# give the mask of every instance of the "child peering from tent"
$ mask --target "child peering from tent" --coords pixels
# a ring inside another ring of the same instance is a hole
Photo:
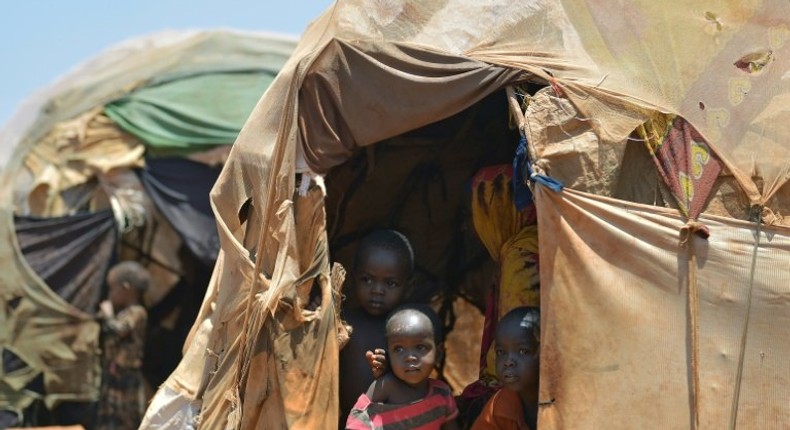
[[[475,430],[537,430],[537,425],[540,330],[540,312],[538,307],[519,307],[510,311],[498,322],[495,338],[495,355],[496,373],[503,386],[485,405],[482,412],[470,429]]]
[[[538,234],[536,212],[533,204],[520,209],[517,205],[513,182],[513,164],[486,166],[477,172],[472,181],[472,196],[471,200],[472,216],[476,234],[488,251],[493,261],[500,267],[494,279],[494,285],[489,291],[485,310],[485,323],[481,341],[480,378],[466,387],[457,400],[462,414],[458,421],[471,425],[479,415],[486,403],[502,384],[496,376],[496,359],[494,345],[497,323],[512,309],[523,306],[537,306],[540,301],[540,280],[538,268]]]
[[[429,377],[443,352],[441,324],[434,311],[427,305],[409,304],[398,307],[386,320],[386,344],[391,371],[383,374],[371,384],[366,393],[360,395],[349,416],[345,429],[363,429],[380,430],[388,428],[437,430],[458,429],[455,420],[458,414],[452,391],[445,383]]]
[[[96,429],[133,429],[139,426],[145,406],[144,382],[141,370],[144,347],[147,317],[147,313],[141,302],[143,292],[148,288],[150,281],[149,272],[137,262],[126,261],[117,264],[110,269],[107,276],[107,282],[109,286],[109,299],[101,303],[99,316],[102,320],[102,377]]]
[[[377,230],[370,233],[362,239],[355,254],[352,272],[353,289],[360,306],[358,310],[344,310],[343,318],[353,329],[349,342],[340,353],[340,426],[344,425],[349,412],[360,394],[365,393],[374,379],[366,358],[366,353],[386,344],[385,331],[386,316],[405,300],[411,289],[414,264],[414,254],[408,239],[402,234],[393,230]]]

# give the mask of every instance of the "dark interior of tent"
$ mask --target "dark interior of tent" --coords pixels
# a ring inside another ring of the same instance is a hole
[[[512,163],[519,137],[518,131],[509,125],[509,113],[504,92],[496,92],[466,110],[451,117],[360,150],[347,162],[334,168],[326,177],[327,191],[326,203],[328,234],[333,260],[350,269],[356,243],[365,235],[375,228],[390,228],[398,230],[408,237],[415,249],[417,288],[413,300],[426,301],[434,298],[460,296],[482,310],[485,302],[485,287],[491,280],[481,282],[478,272],[491,272],[492,263],[485,249],[477,238],[471,220],[471,179],[481,167]],[[353,305],[353,295],[347,295],[348,305]]]
[[[408,301],[430,303],[443,321],[447,335],[447,354],[437,370],[457,391],[478,377],[480,356],[481,341],[487,298],[499,274],[499,268],[475,231],[472,214],[473,198],[483,199],[491,196],[472,187],[488,186],[501,189],[512,200],[512,184],[508,175],[502,175],[488,183],[475,183],[475,176],[487,168],[506,170],[512,166],[520,138],[518,128],[511,119],[506,91],[495,92],[463,111],[445,119],[356,151],[348,161],[332,169],[326,177],[327,196],[325,201],[328,235],[332,260],[339,263],[351,273],[357,242],[374,229],[393,229],[404,234],[410,241],[415,253],[415,286]],[[343,307],[358,307],[348,275],[344,286]],[[542,87],[536,84],[522,85],[520,91],[533,93]],[[522,211],[534,213],[534,206]],[[480,207],[487,207],[486,202],[478,202]]]

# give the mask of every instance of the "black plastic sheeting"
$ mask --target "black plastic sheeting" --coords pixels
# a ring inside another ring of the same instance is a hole
[[[96,312],[101,297],[106,273],[113,258],[118,238],[113,215],[111,209],[97,212],[50,218],[18,217],[14,219],[17,238],[21,251],[29,265],[43,280],[48,287],[73,306],[88,313],[92,314]]]
[[[149,197],[177,232],[193,255],[208,267],[213,267],[217,257],[220,246],[215,217],[210,207],[209,193],[221,170],[221,167],[212,167],[184,158],[147,158],[145,169],[138,171],[139,176]]]

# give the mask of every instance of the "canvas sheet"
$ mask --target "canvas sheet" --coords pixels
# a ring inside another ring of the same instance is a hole
[[[691,349],[687,299],[688,253],[678,245],[678,232],[684,223],[674,211],[627,203],[567,190],[557,194],[538,186],[537,197],[540,233],[542,300],[541,401],[555,401],[540,408],[541,429],[690,429],[693,415]],[[790,362],[785,358],[790,342],[785,330],[790,322],[790,231],[763,226],[758,236],[754,224],[712,217],[700,219],[710,228],[710,239],[693,238],[697,261],[699,377],[699,429],[729,429],[741,353],[743,366],[735,428],[782,428],[790,419]],[[741,342],[747,313],[749,318],[744,351]],[[750,289],[752,297],[751,306],[747,306]]]

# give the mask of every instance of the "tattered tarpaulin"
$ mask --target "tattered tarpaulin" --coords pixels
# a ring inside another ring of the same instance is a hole
[[[685,251],[678,245],[678,232],[685,222],[675,211],[601,198],[569,190],[557,194],[539,186],[536,190],[540,233],[542,303],[541,401],[554,402],[540,407],[541,429],[662,428],[691,428],[693,405],[690,393],[694,370],[689,361],[687,290],[688,268]],[[790,362],[785,358],[790,345],[786,330],[790,322],[790,235],[787,230],[764,227],[757,233],[755,224],[704,215],[702,219],[712,232],[708,240],[693,236],[697,261],[697,283],[699,290],[699,429],[729,429],[735,403],[737,410],[737,428],[779,428],[790,421]],[[743,363],[741,384],[737,384],[740,359]],[[733,402],[737,391],[740,401]]]
[[[34,399],[42,397],[47,407],[52,408],[62,401],[95,401],[98,395],[99,371],[98,337],[99,325],[91,316],[70,305],[46,287],[35,283],[40,281],[32,280],[26,287],[32,294],[14,297],[5,303],[0,313],[0,337],[4,349],[14,355],[14,365],[9,373],[4,373],[0,382],[0,403],[5,408],[18,411],[30,405]],[[29,385],[39,377],[43,379],[43,389],[33,393],[28,390]],[[69,310],[69,314],[64,316],[50,305],[52,303]]]
[[[146,167],[138,172],[141,181],[149,197],[166,219],[179,234],[190,251],[207,266],[213,267],[220,245],[214,216],[209,202],[209,192],[220,172],[220,168],[209,166],[183,158],[167,157],[169,158],[150,158],[146,160]]]
[[[16,236],[12,236],[11,240],[19,240],[19,245],[10,243],[9,249],[19,249],[19,258],[37,275],[25,279],[26,284],[17,286],[28,294],[22,295],[18,293],[7,296],[0,312],[0,338],[3,350],[3,370],[0,382],[0,404],[16,412],[27,406],[36,398],[42,398],[50,409],[62,401],[93,401],[98,394],[98,334],[99,326],[91,316],[96,310],[105,276],[117,239],[114,218],[110,210],[99,212],[46,219],[19,217],[15,219]],[[44,384],[37,391],[30,388],[33,383]],[[59,309],[67,309],[68,313],[64,316]]]
[[[71,305],[87,313],[95,313],[100,299],[105,276],[117,243],[117,237],[114,218],[111,209],[92,213],[88,213],[52,218],[16,217],[14,221],[20,248],[28,264],[50,288]]]
[[[108,208],[107,198],[108,190],[101,190],[102,186],[112,182],[116,172],[129,168],[142,166],[144,147],[137,139],[121,130],[98,109],[93,109],[75,118],[58,123],[36,144],[35,149],[24,158],[24,167],[15,179],[15,214],[45,217],[68,215],[78,211],[93,210]]]
[[[347,42],[333,39],[325,46],[313,65],[314,72],[307,75],[299,90],[299,124],[306,161],[315,172],[324,173],[330,168],[347,160],[357,147],[366,146],[451,116],[471,106],[504,85],[528,74],[521,71],[483,63],[466,57],[421,49],[399,43],[381,44],[364,41]]]

